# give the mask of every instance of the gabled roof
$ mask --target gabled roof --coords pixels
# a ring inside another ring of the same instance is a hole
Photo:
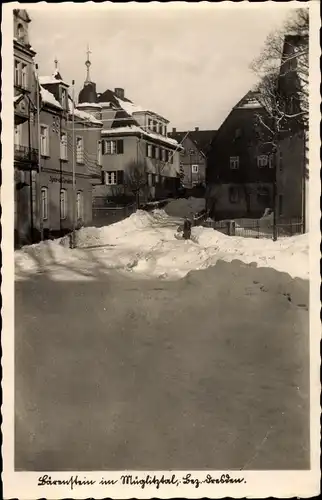
[[[30,21],[31,23],[30,15],[29,17],[28,12],[24,9],[14,9],[13,11],[15,16],[20,18],[29,23]]]
[[[241,109],[256,109],[263,108],[263,105],[260,103],[258,93],[255,91],[251,90],[235,105],[233,109],[237,108]]]
[[[184,140],[185,137],[189,137],[190,139],[195,145],[198,150],[205,155],[206,155],[210,146],[211,141],[212,141],[216,134],[216,130],[195,130],[191,131],[187,131],[173,132],[169,133],[169,136],[175,139],[180,143]]]

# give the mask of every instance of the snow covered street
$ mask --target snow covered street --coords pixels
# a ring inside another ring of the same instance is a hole
[[[25,470],[154,469],[299,469],[309,467],[309,372],[308,281],[308,277],[307,236],[294,237],[276,242],[227,237],[210,229],[193,228],[193,241],[183,242],[174,237],[180,220],[167,216],[162,210],[152,213],[138,212],[122,222],[101,229],[87,228],[77,232],[77,250],[68,249],[68,239],[43,243],[15,252],[16,268],[15,310],[16,375],[16,468]]]
[[[162,209],[150,213],[139,211],[119,223],[101,228],[84,228],[77,232],[77,249],[70,250],[68,237],[54,241],[49,241],[27,247],[15,252],[16,280],[25,279],[39,272],[45,273],[55,280],[96,279],[113,270],[117,270],[129,276],[133,275],[143,278],[179,279],[191,271],[208,268],[221,260],[229,262],[236,259],[246,263],[253,263],[260,267],[272,268],[287,273],[291,276],[308,279],[309,271],[308,248],[308,234],[280,239],[276,242],[269,240],[226,236],[212,229],[196,227],[192,231],[192,240],[185,242],[176,238],[177,227],[182,222],[180,218],[167,215]]]

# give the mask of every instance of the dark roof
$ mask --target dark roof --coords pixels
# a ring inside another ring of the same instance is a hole
[[[215,130],[194,130],[192,131],[186,131],[172,132],[168,134],[171,138],[175,139],[179,142],[183,142],[182,141],[188,133],[189,138],[194,142],[199,151],[204,152],[202,153],[207,154],[209,148],[211,143],[215,136],[217,131]]]
[[[81,103],[96,103],[97,101],[96,86],[96,84],[92,82],[89,82],[84,84],[84,86],[79,93],[78,102]]]
[[[117,128],[135,125],[140,126],[135,119],[124,110],[120,109],[120,105],[118,100],[117,100],[115,92],[107,88],[107,90],[98,96],[97,103],[109,102],[118,110],[116,113],[115,118],[110,128]],[[128,99],[124,97],[122,100],[128,102],[133,102]]]

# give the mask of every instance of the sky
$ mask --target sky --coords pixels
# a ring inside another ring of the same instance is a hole
[[[55,57],[59,62],[59,69],[65,81],[70,82],[74,79],[77,95],[83,84],[86,74],[85,62],[88,43],[91,51],[91,79],[96,82],[98,92],[119,87],[125,88],[125,96],[134,102],[163,116],[170,121],[169,129],[175,126],[177,130],[208,129],[217,129],[232,108],[256,82],[256,78],[249,68],[251,61],[259,54],[268,34],[280,26],[289,12],[289,4],[268,2],[245,5],[228,2],[213,4],[189,4],[184,2],[154,3],[147,4],[132,3],[128,4],[31,4],[27,9],[32,21],[30,25],[30,41],[37,54],[36,58],[41,76],[53,73]]]

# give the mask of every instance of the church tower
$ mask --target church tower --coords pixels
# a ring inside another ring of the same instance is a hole
[[[90,75],[90,69],[91,65],[90,56],[91,52],[88,45],[87,50],[87,58],[85,62],[86,70],[86,78],[82,90],[79,92],[77,108],[92,114],[95,118],[100,119],[102,106],[97,103],[96,83],[92,82]]]

